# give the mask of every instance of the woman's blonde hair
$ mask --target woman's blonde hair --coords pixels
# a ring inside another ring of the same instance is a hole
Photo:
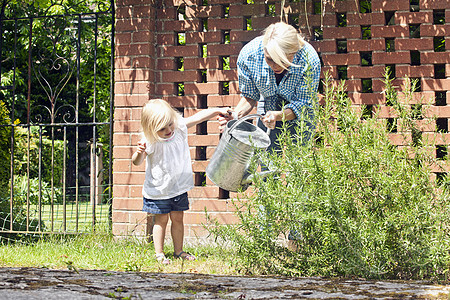
[[[158,135],[158,130],[159,131],[173,122],[176,128],[179,114],[169,103],[161,99],[152,99],[147,102],[143,107],[141,115],[141,124],[144,134],[146,138],[150,143],[154,143],[162,140]]]
[[[264,30],[263,40],[263,44],[264,48],[267,52],[272,60],[278,65],[286,69],[290,66],[296,66],[287,57],[287,55],[294,54],[304,46],[305,42],[299,32],[292,26],[286,23],[282,22],[278,22],[270,25]]]

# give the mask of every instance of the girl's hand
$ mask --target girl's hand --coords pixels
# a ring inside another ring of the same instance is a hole
[[[222,133],[224,131],[225,127],[228,122],[229,121],[237,118],[236,115],[236,113],[230,108],[222,108],[224,109],[220,109],[220,111],[217,117],[217,118],[219,122],[219,131]]]
[[[141,141],[139,141],[137,147],[137,151],[135,152],[140,153],[144,153],[146,149],[146,143],[145,143]]]

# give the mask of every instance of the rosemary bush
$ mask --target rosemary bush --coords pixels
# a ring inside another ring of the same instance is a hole
[[[363,109],[359,111],[353,108],[345,92],[345,85],[332,84],[330,78],[325,81],[323,105],[316,108],[317,125],[315,138],[303,143],[295,143],[287,133],[281,135],[279,139],[284,145],[283,155],[275,155],[265,152],[259,153],[259,160],[277,170],[277,175],[264,179],[257,176],[253,184],[254,193],[244,194],[233,200],[240,220],[239,225],[223,225],[211,218],[208,228],[218,240],[227,242],[236,248],[241,270],[250,273],[307,276],[355,276],[369,278],[398,279],[425,279],[446,280],[449,264],[450,239],[449,234],[449,208],[445,177],[439,184],[432,178],[431,166],[441,163],[429,154],[430,141],[424,141],[418,132],[416,107],[408,104],[408,99],[412,94],[414,83],[405,86],[401,96],[386,73],[384,94],[398,117],[397,123],[406,146],[394,146],[389,137],[390,125],[376,116],[366,117]],[[294,238],[293,245],[287,247],[288,236]]]

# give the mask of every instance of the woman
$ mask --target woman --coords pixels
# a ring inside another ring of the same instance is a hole
[[[292,26],[282,22],[278,22],[267,27],[263,35],[254,39],[244,46],[239,55],[237,62],[239,85],[241,93],[241,99],[235,109],[238,118],[245,116],[257,105],[257,113],[264,115],[257,125],[264,130],[268,128],[272,129],[270,135],[271,145],[268,149],[280,150],[276,138],[285,119],[291,133],[296,137],[296,127],[304,120],[308,126],[303,131],[303,138],[309,138],[314,128],[313,106],[316,100],[321,68],[319,57],[313,47],[302,38],[297,30]],[[220,116],[219,121],[222,127],[231,119],[226,116]]]

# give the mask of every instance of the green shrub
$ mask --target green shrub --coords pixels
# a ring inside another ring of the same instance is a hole
[[[19,126],[15,128],[15,144],[14,157],[15,175],[23,176],[27,176],[28,160],[28,133],[30,138],[29,147],[29,178],[39,178],[39,145],[41,149],[41,177],[44,182],[50,184],[52,177],[52,140],[46,135],[46,131],[42,130],[41,134],[42,136],[40,142],[39,131],[39,127],[35,126],[31,126],[29,132],[27,128]],[[53,175],[54,185],[59,187],[61,186],[63,170],[63,161],[64,141],[54,139],[53,144],[54,149],[53,156]]]
[[[3,101],[0,100],[0,197],[4,197],[9,194],[8,182],[11,166],[10,167],[11,156],[10,152],[11,140],[11,132],[9,112],[6,107]]]
[[[426,143],[418,138],[406,147],[396,147],[390,142],[387,123],[375,117],[365,118],[363,108],[360,113],[351,107],[351,102],[344,91],[344,85],[334,86],[328,80],[325,84],[324,105],[316,109],[317,123],[316,137],[304,145],[295,144],[287,133],[279,137],[285,146],[284,155],[276,156],[265,152],[259,153],[263,163],[271,162],[272,168],[278,171],[278,175],[263,180],[257,176],[253,184],[255,192],[247,198],[239,197],[234,201],[240,221],[239,225],[221,225],[212,218],[208,227],[218,240],[230,242],[237,250],[240,265],[246,272],[254,273],[308,276],[354,276],[370,278],[421,279],[443,279],[448,272],[450,243],[448,194],[446,190],[431,180],[430,165],[438,163],[428,156]],[[398,115],[406,119],[398,121],[403,125],[406,142],[416,128],[411,107],[401,103],[390,81],[386,76],[386,95],[393,103]],[[295,238],[293,247],[286,247],[288,235]]]

